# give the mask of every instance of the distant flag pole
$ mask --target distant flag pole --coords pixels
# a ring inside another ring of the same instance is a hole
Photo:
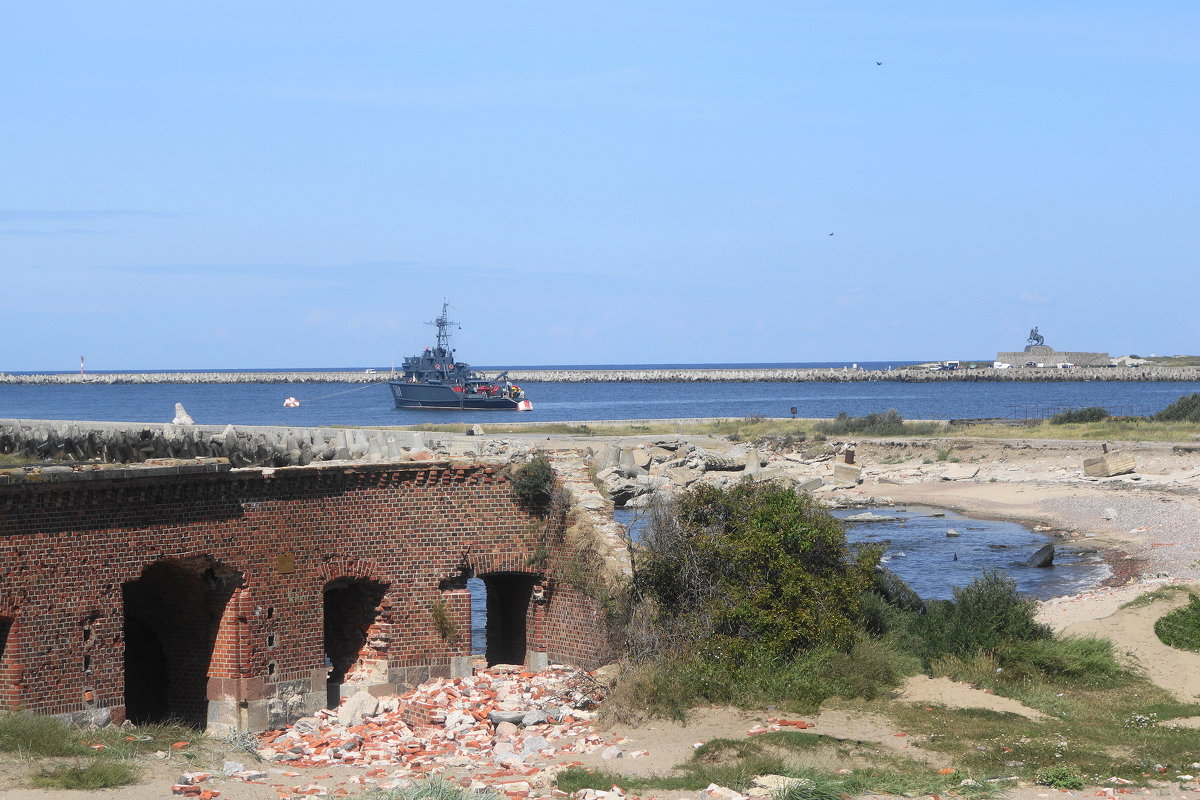
[[[84,355],[80,355],[80,375],[84,375],[84,365],[85,357]]]

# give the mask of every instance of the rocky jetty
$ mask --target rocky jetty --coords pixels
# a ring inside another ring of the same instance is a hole
[[[349,429],[150,423],[120,423],[0,419],[0,453],[43,459],[128,464],[154,459],[224,459],[233,466],[301,466],[320,461],[346,460],[382,462],[433,459],[432,447],[419,432],[372,429]]]

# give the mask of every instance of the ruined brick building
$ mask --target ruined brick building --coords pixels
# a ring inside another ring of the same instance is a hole
[[[481,577],[487,585],[489,663],[571,663],[593,668],[607,657],[604,614],[581,581],[580,554],[564,531],[571,517],[539,516],[518,504],[503,472],[479,463],[415,462],[231,469],[226,463],[190,461],[154,467],[0,475],[0,708],[136,722],[177,719],[212,729],[265,729],[297,718],[362,688],[379,694],[438,675],[462,674],[470,668],[470,577]]]

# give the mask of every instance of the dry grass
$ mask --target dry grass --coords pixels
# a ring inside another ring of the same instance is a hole
[[[1094,423],[1076,423],[1052,425],[1046,420],[1030,426],[1014,425],[973,425],[952,427],[942,436],[1001,439],[1133,441],[1189,441],[1200,438],[1200,425],[1192,423],[1164,422],[1137,419],[1116,418]]]

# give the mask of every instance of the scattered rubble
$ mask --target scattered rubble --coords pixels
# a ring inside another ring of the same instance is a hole
[[[257,754],[267,762],[295,767],[360,767],[366,770],[347,777],[348,783],[387,789],[405,786],[411,780],[435,775],[498,789],[510,797],[548,796],[560,771],[579,762],[571,760],[578,755],[604,750],[604,758],[622,757],[621,740],[610,740],[594,732],[590,723],[606,688],[584,671],[555,665],[543,672],[529,673],[519,666],[501,664],[466,678],[434,679],[398,697],[351,696],[338,710],[323,710],[284,729],[262,733]],[[261,773],[234,772],[232,778],[261,781]]]

